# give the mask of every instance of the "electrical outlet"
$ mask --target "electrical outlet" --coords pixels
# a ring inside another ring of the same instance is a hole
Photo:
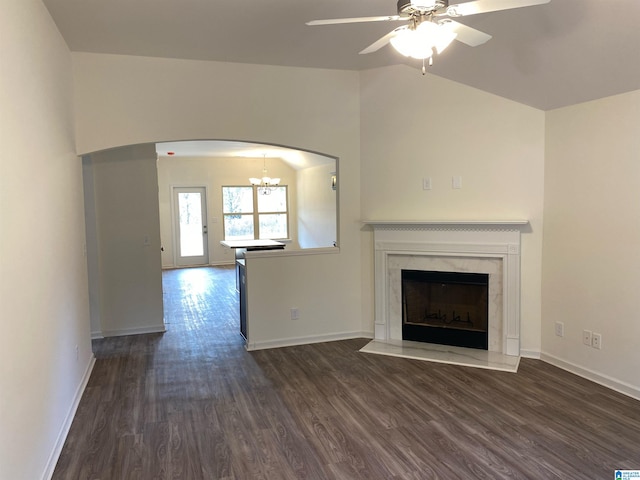
[[[597,333],[593,333],[592,338],[592,347],[597,349],[601,349],[602,347],[602,339],[601,334]]]
[[[564,323],[559,321],[555,323],[555,332],[556,336],[563,337],[564,337]]]
[[[460,176],[456,176],[452,177],[452,188],[455,189],[461,189],[462,187],[462,177]]]
[[[300,313],[298,308],[296,307],[290,308],[291,320],[299,320],[300,318]]]
[[[583,340],[583,344],[590,346],[592,345],[592,331],[588,330],[583,330],[583,334],[582,336]]]
[[[79,358],[79,348],[77,344],[75,347],[75,358],[77,362]]]
[[[424,177],[423,180],[423,190],[431,190],[432,186],[431,179],[430,177]]]

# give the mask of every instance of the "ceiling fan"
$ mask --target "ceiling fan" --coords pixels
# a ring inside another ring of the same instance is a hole
[[[473,47],[486,43],[492,36],[450,19],[458,17],[549,3],[551,0],[475,0],[449,6],[448,0],[397,0],[397,15],[332,19],[309,21],[306,25],[321,25],[389,21],[406,21],[406,25],[398,27],[379,39],[359,53],[364,54],[375,52],[389,43],[403,55],[424,60],[429,58],[430,64],[435,50],[439,55],[454,39]]]

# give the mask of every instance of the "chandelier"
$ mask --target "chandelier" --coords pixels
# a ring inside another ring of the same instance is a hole
[[[390,42],[395,49],[401,54],[405,56],[424,60],[428,58],[430,59],[434,53],[433,48],[439,54],[456,38],[457,33],[453,31],[453,24],[450,22],[437,23],[429,19],[422,18],[417,19],[410,25],[401,27],[397,29],[395,35],[391,38]]]
[[[270,195],[273,189],[279,185],[280,178],[272,178],[267,176],[266,161],[266,154],[263,154],[263,161],[262,178],[257,178],[253,177],[249,178],[250,184],[257,187],[258,194],[263,195]]]

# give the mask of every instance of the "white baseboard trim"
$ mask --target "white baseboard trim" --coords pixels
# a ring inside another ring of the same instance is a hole
[[[333,334],[318,335],[292,338],[270,340],[262,342],[252,342],[247,344],[246,347],[247,351],[252,351],[266,349],[277,348],[301,345],[326,342],[352,339],[357,338],[373,338],[373,332],[357,331],[359,332],[348,332]]]
[[[91,332],[91,340],[100,339],[104,338],[102,331],[95,331]]]
[[[520,356],[526,358],[536,359],[540,359],[541,357],[541,352],[537,350],[520,350]]]
[[[157,333],[163,333],[167,331],[164,325],[160,326],[138,327],[132,328],[112,330],[102,330],[102,337],[108,337],[123,336],[144,334]]]
[[[623,394],[638,400],[640,400],[640,387],[632,385],[614,378],[561,359],[553,355],[541,352],[541,360],[567,371]]]
[[[47,462],[45,470],[41,478],[44,480],[51,480],[60,455],[79,405],[95,364],[96,358],[92,353],[88,364],[81,381],[74,395],[72,404],[66,416],[51,453]]]

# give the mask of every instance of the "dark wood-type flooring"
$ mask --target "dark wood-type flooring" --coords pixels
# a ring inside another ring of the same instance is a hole
[[[166,271],[164,275],[167,333],[111,338],[93,342],[97,361],[55,471],[53,479],[451,479],[614,479],[614,469],[640,469],[640,403],[540,361],[523,359],[517,374],[358,353],[368,339],[358,339],[246,353],[240,335],[233,269],[217,267]]]

